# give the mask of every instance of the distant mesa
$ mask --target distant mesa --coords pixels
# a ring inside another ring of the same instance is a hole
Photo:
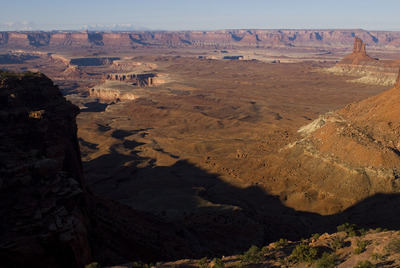
[[[52,32],[0,32],[0,46],[16,48],[41,47],[64,48],[93,48],[97,47],[128,48],[148,47],[157,48],[181,48],[185,47],[200,48],[212,48],[219,49],[244,47],[249,48],[287,47],[302,46],[323,46],[327,47],[338,46],[347,46],[351,44],[355,35],[373,45],[380,46],[398,46],[400,43],[400,32],[376,31],[354,30],[341,30],[229,30],[207,31],[185,31],[167,32],[155,31],[151,32],[141,31],[120,32],[100,31],[93,31],[71,32],[66,31]]]
[[[126,73],[124,74],[104,74],[101,79],[103,82],[106,81],[118,81],[122,82],[131,83],[132,85],[145,87],[146,86],[153,86],[155,81],[154,77],[157,77],[157,73],[148,73],[140,74],[130,73]]]

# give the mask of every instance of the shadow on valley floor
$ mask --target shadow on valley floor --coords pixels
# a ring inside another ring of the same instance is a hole
[[[101,112],[105,111],[105,109],[110,105],[108,104],[104,104],[97,101],[92,101],[94,102],[89,102],[84,104],[84,106],[87,108],[83,108],[82,107],[81,112]]]
[[[346,222],[353,223],[363,228],[377,228],[400,229],[400,217],[397,210],[400,205],[400,195],[390,194],[381,194],[370,197],[338,214],[325,216],[314,213],[297,211],[282,204],[278,197],[270,195],[257,185],[244,188],[236,187],[220,179],[217,175],[209,173],[184,160],[180,160],[170,166],[159,166],[156,159],[147,159],[139,156],[135,148],[143,144],[124,139],[131,133],[117,131],[114,136],[119,138],[120,143],[110,148],[110,153],[84,163],[86,181],[89,188],[97,194],[130,206],[134,211],[138,211],[162,225],[158,240],[164,240],[163,234],[171,235],[169,229],[173,226],[178,240],[170,239],[167,246],[178,251],[168,255],[152,254],[137,257],[145,261],[170,260],[180,258],[200,258],[204,256],[210,257],[241,253],[254,244],[261,246],[282,238],[293,240],[310,237],[314,233],[335,232],[337,226]],[[179,245],[183,240],[188,247],[179,252]],[[143,238],[148,244],[157,244],[157,240]],[[120,154],[121,148],[131,150],[129,154]],[[140,226],[140,220],[136,220],[135,224]],[[96,144],[90,144],[91,148],[96,148]],[[85,145],[81,140],[81,147]]]

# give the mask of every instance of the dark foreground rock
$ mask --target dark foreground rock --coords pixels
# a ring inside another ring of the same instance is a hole
[[[0,238],[0,259],[4,267],[32,266],[38,264],[43,267],[64,267],[83,266],[91,261],[91,253],[87,236],[88,216],[88,207],[83,179],[75,118],[79,112],[78,108],[66,101],[50,79],[40,74],[18,74],[0,73],[0,186],[0,215],[1,219]]]
[[[121,263],[127,260],[136,260],[149,261],[176,258],[178,253],[190,255],[191,250],[189,245],[175,234],[180,231],[175,227],[142,215],[118,203],[95,196],[87,192],[84,181],[75,118],[79,111],[77,107],[66,101],[58,89],[49,78],[41,74],[15,74],[0,72],[0,214],[1,219],[0,232],[0,267],[82,267],[95,260],[104,264]]]

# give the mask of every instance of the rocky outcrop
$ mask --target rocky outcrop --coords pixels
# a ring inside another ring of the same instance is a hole
[[[86,73],[78,66],[74,65],[70,65],[64,70],[63,75],[64,77],[69,79],[74,78],[86,78],[88,77],[87,73]]]
[[[145,87],[146,86],[152,86],[154,85],[153,80],[158,75],[156,73],[136,74],[128,73],[126,74],[107,74],[103,75],[101,80],[104,81],[117,81],[129,83],[132,83],[133,85]]]
[[[349,104],[344,109],[326,114],[307,126],[299,130],[305,137],[287,148],[284,156],[286,161],[282,169],[291,174],[286,177],[295,185],[307,177],[307,185],[303,188],[314,189],[319,193],[312,198],[315,212],[330,214],[339,211],[378,193],[395,194],[400,193],[400,172],[398,168],[400,164],[400,123],[398,117],[400,110],[398,103],[400,96],[399,84],[394,88],[376,96],[369,98],[358,103]],[[302,199],[296,196],[293,189],[287,189],[287,204],[295,206],[300,203]],[[331,207],[331,211],[324,211],[327,207]]]
[[[75,118],[79,112],[78,108],[66,101],[51,80],[40,74],[11,74],[2,72],[0,76],[0,140],[0,195],[2,201],[0,205],[1,228],[0,237],[0,256],[2,267],[81,267],[91,262],[91,252],[87,235],[88,217],[88,207],[85,191]]]
[[[354,40],[353,48],[353,52],[341,60],[340,64],[346,64],[344,63],[356,65],[359,64],[364,61],[368,62],[368,61],[372,62],[377,60],[368,56],[366,52],[366,45],[362,40],[362,39],[355,37]]]
[[[107,82],[103,84],[94,87],[89,90],[89,97],[99,99],[103,101],[115,101],[117,102],[123,100],[134,100],[140,97],[144,96],[142,91],[131,85],[119,82]]]
[[[360,38],[354,37],[353,52],[345,57],[333,67],[327,69],[328,72],[342,74],[347,74],[352,75],[358,77],[350,81],[369,84],[388,85],[394,85],[397,77],[397,72],[400,65],[400,62],[396,61],[381,61],[377,59],[372,58],[367,55],[366,49],[366,45]]]
[[[23,48],[32,46],[67,47],[82,47],[86,48],[97,47],[135,48],[140,47],[223,47],[235,47],[304,46],[350,46],[355,36],[365,40],[369,45],[384,46],[398,46],[400,43],[400,32],[376,31],[354,30],[219,30],[217,31],[203,31],[147,32],[64,32],[0,32],[0,46],[16,47]]]

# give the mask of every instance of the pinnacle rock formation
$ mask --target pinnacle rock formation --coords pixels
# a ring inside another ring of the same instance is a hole
[[[353,53],[352,53],[344,58],[341,62],[342,63],[359,64],[360,62],[367,61],[374,61],[376,60],[372,58],[367,55],[366,50],[366,45],[363,41],[362,39],[355,37],[354,40],[353,49]]]
[[[353,46],[353,53],[360,53],[364,55],[366,55],[365,44],[362,40],[362,39],[355,37],[355,40]]]

